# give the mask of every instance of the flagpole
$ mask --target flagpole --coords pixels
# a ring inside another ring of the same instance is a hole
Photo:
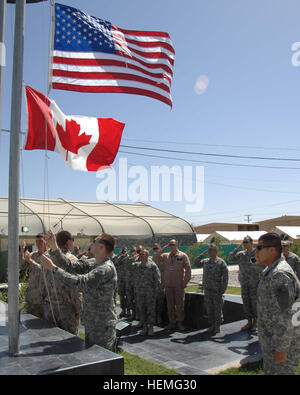
[[[19,258],[19,180],[20,148],[21,117],[22,95],[23,69],[24,34],[25,24],[25,12],[26,0],[16,0],[15,13],[14,50],[13,61],[12,97],[11,102],[11,122],[9,170],[9,192],[8,223],[8,329],[9,351],[10,356],[19,354]]]
[[[6,16],[6,0],[0,0],[0,130],[1,128],[2,104],[2,94],[3,76],[5,64],[5,55],[6,57],[5,50],[5,28],[6,22],[5,24]]]
[[[48,95],[49,95],[52,85],[52,81],[51,79],[52,75],[52,71],[51,66],[53,62],[53,52],[54,32],[54,8],[54,4],[52,0],[50,5],[51,9],[51,18],[50,37],[49,55],[48,70]]]

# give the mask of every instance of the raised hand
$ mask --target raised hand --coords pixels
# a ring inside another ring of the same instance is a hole
[[[51,249],[54,250],[58,249],[57,243],[56,242],[56,238],[52,230],[50,229],[47,233],[45,237],[45,239],[46,243],[50,245]]]

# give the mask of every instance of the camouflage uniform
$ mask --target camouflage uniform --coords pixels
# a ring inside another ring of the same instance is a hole
[[[260,278],[261,273],[265,266],[252,263],[250,259],[255,256],[255,250],[253,249],[249,254],[246,250],[237,252],[236,250],[230,253],[227,260],[231,263],[235,262],[239,264],[239,279],[241,286],[241,294],[243,302],[243,309],[245,317],[248,320],[257,318],[257,289]]]
[[[161,282],[159,269],[152,259],[148,259],[148,263],[138,262],[136,264],[134,278],[136,300],[138,313],[141,324],[153,325],[156,320],[155,308],[156,302],[154,295],[159,293],[160,285]]]
[[[292,269],[282,257],[264,270],[258,288],[258,303],[257,307],[258,313],[258,332],[262,350],[264,367],[264,373],[272,375],[278,374],[296,374],[300,352],[300,335],[299,331],[300,327],[294,327],[292,321],[293,312],[292,307],[297,297],[299,299],[300,285]],[[279,352],[287,352],[288,356],[287,361],[277,364],[272,357],[275,350]]]
[[[163,266],[164,266],[161,258],[161,254],[157,253],[154,253],[152,257],[153,262],[155,262],[160,272],[161,281],[156,302],[156,311],[157,323],[161,323],[164,309],[165,299],[165,290],[163,286]]]
[[[82,295],[76,290],[72,289],[56,279],[51,271],[43,270],[43,274],[45,282],[44,312],[44,319],[55,324],[59,327],[73,334],[78,334],[78,330],[80,322],[80,314],[82,306]],[[75,264],[78,262],[78,259],[72,254],[66,250],[62,249],[62,253]]]
[[[109,257],[109,258],[115,267],[116,269],[116,262],[118,258],[118,256],[116,254],[112,253]],[[117,304],[117,298],[118,288],[118,284],[114,294],[114,297],[113,297],[115,305]]]
[[[138,258],[128,257],[127,258],[125,262],[126,268],[126,276],[125,280],[126,286],[126,292],[127,308],[131,310],[132,312],[133,317],[136,317],[136,301],[134,285],[134,275],[136,267],[136,263]]]
[[[284,256],[284,258],[289,265],[291,266],[295,273],[299,281],[300,279],[300,258],[295,254],[291,252],[289,252],[287,256]]]
[[[39,264],[41,255],[37,252],[31,253],[31,257],[36,264],[29,264],[20,256],[20,268],[23,270],[28,270],[28,285],[25,292],[26,311],[31,314],[43,320],[43,312],[44,290],[44,285],[42,271],[43,270]]]
[[[113,299],[117,284],[117,275],[116,270],[110,258],[107,258],[98,265],[95,259],[81,260],[75,263],[65,257],[59,249],[52,253],[52,257],[55,264],[64,270],[58,269],[54,271],[54,278],[58,279],[68,286],[80,292],[83,292],[83,299],[82,322],[85,327],[85,339],[86,347],[96,344],[115,352],[116,340],[116,330],[117,316]]]
[[[120,298],[120,306],[123,311],[126,311],[128,307],[127,305],[126,290],[126,268],[127,268],[126,263],[127,257],[122,255],[121,255],[115,260],[115,265],[117,273],[118,281],[118,291]]]
[[[203,265],[203,281],[204,297],[204,301],[208,316],[208,320],[210,324],[215,324],[220,326],[222,319],[223,295],[227,287],[228,283],[228,269],[226,264],[224,260],[218,257],[215,259],[207,258],[202,261]]]

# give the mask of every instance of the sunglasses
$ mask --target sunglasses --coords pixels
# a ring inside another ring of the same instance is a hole
[[[153,247],[153,250],[158,250],[160,248],[157,247]]]
[[[176,246],[176,244],[169,244],[169,246]]]
[[[243,241],[243,244],[248,244],[249,242],[250,241],[247,240]]]
[[[262,250],[264,248],[277,247],[274,245],[257,245],[256,248],[258,251]]]

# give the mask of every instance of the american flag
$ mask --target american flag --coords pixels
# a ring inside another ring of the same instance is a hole
[[[117,27],[109,22],[86,14],[79,10],[68,6],[56,3],[55,7],[54,30],[54,40],[50,66],[50,88],[84,92],[108,92],[137,94],[152,97],[172,106],[170,91],[173,74],[174,56],[174,49],[168,33],[161,32],[125,30]]]

